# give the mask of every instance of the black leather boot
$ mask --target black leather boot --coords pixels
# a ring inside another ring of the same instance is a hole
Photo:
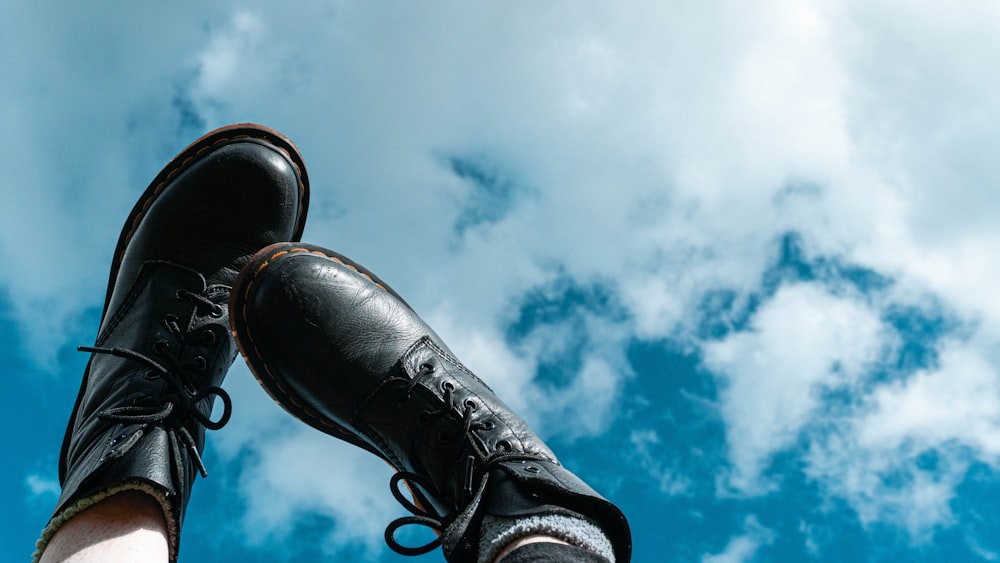
[[[80,349],[92,353],[66,433],[60,458],[59,475],[63,490],[56,509],[37,546],[36,560],[59,527],[82,510],[122,490],[142,490],[157,500],[165,512],[172,561],[176,559],[180,530],[195,473],[207,474],[201,460],[206,430],[222,428],[232,410],[228,395],[219,387],[237,353],[228,325],[228,298],[236,275],[254,253],[271,242],[299,239],[305,222],[308,199],[308,180],[299,150],[280,133],[258,125],[238,124],[214,130],[183,150],[153,181],[128,216],[114,255],[102,320],[95,345]],[[210,418],[215,398],[222,399],[222,413],[214,420]]]
[[[582,516],[595,522],[611,540],[617,561],[629,561],[631,550],[630,530],[622,512],[563,467],[539,437],[478,378],[457,360],[444,343],[389,286],[363,267],[334,252],[311,244],[275,244],[259,252],[239,275],[230,302],[231,322],[238,345],[262,387],[291,414],[320,430],[371,451],[398,469],[390,485],[395,497],[415,515],[396,520],[386,529],[386,542],[403,555],[424,553],[441,544],[448,561],[476,561],[479,527],[484,516],[519,516],[546,513]],[[423,524],[437,529],[441,539],[416,549],[399,545],[393,534],[406,524]],[[413,503],[397,489],[401,480],[415,497]]]

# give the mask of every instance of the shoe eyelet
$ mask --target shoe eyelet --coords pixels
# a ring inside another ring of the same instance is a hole
[[[199,355],[194,357],[193,360],[194,365],[194,369],[199,372],[204,372],[207,368],[207,361],[204,357]]]
[[[478,409],[478,404],[472,399],[466,399],[464,402],[464,406],[470,410],[474,411]]]
[[[169,350],[169,343],[164,340],[159,340],[154,343],[153,348],[154,353],[161,355],[165,353]]]
[[[214,332],[210,330],[206,329],[201,333],[205,336],[202,337],[206,345],[211,345],[216,344],[217,338]]]
[[[499,452],[500,451],[510,452],[513,448],[511,444],[508,440],[505,439],[498,441],[496,445],[495,450]]]
[[[435,372],[435,368],[432,364],[428,363],[424,363],[418,366],[418,373],[423,374],[431,374]]]
[[[189,292],[186,290],[182,289],[178,289],[175,293],[175,297],[178,299],[184,299],[185,297]]]
[[[172,334],[177,334],[181,332],[181,330],[178,323],[179,319],[176,315],[172,314],[166,314],[162,320],[164,327]]]
[[[491,420],[486,420],[481,423],[481,428],[484,430],[493,430],[495,427],[495,423]]]
[[[523,468],[527,472],[536,474],[540,472],[539,468],[535,466],[530,465]]]
[[[449,381],[446,381],[442,382],[441,387],[443,391],[453,391],[455,390],[455,386],[453,382]]]
[[[223,316],[224,311],[221,305],[216,304],[212,308],[210,312],[210,316],[214,318],[219,318]]]
[[[151,370],[146,370],[144,374],[143,375],[144,379],[152,381],[160,378],[160,375]]]

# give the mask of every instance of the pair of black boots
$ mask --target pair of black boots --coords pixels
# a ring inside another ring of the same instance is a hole
[[[172,560],[176,558],[179,533],[195,472],[206,473],[201,460],[206,430],[222,428],[233,408],[221,384],[239,349],[263,388],[288,412],[315,428],[372,452],[396,468],[392,492],[414,515],[394,521],[385,532],[390,546],[401,553],[418,554],[435,548],[438,541],[416,549],[398,545],[393,532],[405,524],[424,524],[436,529],[448,561],[475,561],[478,549],[477,537],[484,516],[514,517],[561,513],[594,521],[611,541],[617,561],[629,561],[631,544],[627,522],[619,510],[559,464],[553,453],[482,381],[460,363],[441,340],[392,289],[365,268],[330,250],[298,242],[306,219],[309,195],[305,166],[295,144],[276,131],[253,124],[237,124],[210,132],[183,151],[156,177],[128,217],[115,252],[100,330],[89,362],[63,444],[59,470],[63,493],[39,543],[38,555],[61,524],[92,505],[122,490],[142,490],[160,502],[166,516]],[[211,419],[214,399],[222,400],[222,414]],[[411,490],[412,502],[398,490],[400,480]]]

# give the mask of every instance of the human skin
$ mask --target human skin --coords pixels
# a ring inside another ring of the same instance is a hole
[[[137,491],[125,491],[107,498],[69,519],[55,534],[43,553],[40,563],[133,563],[137,562],[166,563],[169,559],[169,551],[166,525],[161,507],[158,502],[147,494]]]

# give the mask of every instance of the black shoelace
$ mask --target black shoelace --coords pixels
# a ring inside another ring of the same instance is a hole
[[[206,370],[207,362],[203,356],[195,356],[190,362],[183,362],[170,353],[170,343],[166,340],[160,340],[154,344],[154,352],[168,363],[167,367],[146,355],[130,349],[80,346],[79,351],[98,354],[106,354],[134,361],[150,370],[146,377],[163,379],[167,384],[168,392],[162,397],[144,397],[145,401],[138,401],[130,405],[106,409],[97,414],[102,420],[126,423],[161,424],[166,430],[175,459],[180,459],[180,450],[182,446],[189,451],[200,474],[207,478],[207,472],[194,438],[185,426],[190,418],[210,430],[219,430],[228,423],[232,412],[232,400],[220,386],[203,386],[196,373]],[[216,340],[215,334],[207,329],[193,336],[182,334],[176,315],[168,314],[163,319],[164,326],[180,343],[211,344]],[[201,295],[182,289],[176,293],[177,298],[191,301],[214,317],[221,317],[223,312],[220,305]],[[224,410],[216,422],[197,408],[198,404],[207,399],[211,402],[214,397],[221,398]],[[183,482],[182,468],[175,466],[177,482]]]
[[[519,453],[513,454],[505,453],[496,456],[483,464],[481,471],[481,480],[473,493],[472,486],[475,464],[475,458],[468,455],[465,471],[465,481],[468,500],[451,512],[443,516],[433,512],[428,503],[420,500],[423,496],[421,489],[429,491],[435,490],[433,485],[425,476],[405,471],[399,471],[390,478],[390,488],[394,498],[412,514],[392,521],[386,528],[384,536],[387,544],[392,550],[402,555],[411,556],[421,555],[429,552],[441,545],[441,537],[453,522],[463,516],[468,517],[465,512],[473,512],[478,509],[487,486],[490,469],[502,462],[520,460],[540,461],[545,458]],[[422,546],[412,547],[401,545],[395,537],[397,531],[406,525],[422,525],[434,531],[439,537]],[[399,488],[400,481],[404,483],[417,501],[410,501]],[[426,503],[429,508],[423,508]]]
[[[395,499],[411,514],[392,521],[385,530],[385,541],[392,550],[402,555],[413,556],[428,553],[441,545],[441,536],[452,523],[466,512],[474,511],[478,508],[487,484],[490,470],[501,462],[519,460],[540,460],[544,458],[521,452],[512,454],[510,444],[505,439],[498,442],[496,452],[481,451],[475,441],[469,442],[480,459],[485,459],[479,471],[480,481],[477,487],[475,483],[477,456],[466,455],[463,479],[462,498],[457,499],[458,508],[442,516],[434,512],[423,491],[439,496],[433,483],[426,476],[406,471],[399,471],[390,478],[390,490]],[[495,424],[490,420],[474,420],[473,414],[479,406],[473,399],[466,399],[461,409],[457,409],[453,401],[454,383],[445,380],[441,385],[444,394],[441,408],[424,412],[418,417],[418,424],[427,425],[436,417],[451,416],[456,410],[461,410],[463,426],[461,437],[465,440],[473,431],[493,429]],[[406,525],[420,525],[432,529],[439,537],[421,546],[413,547],[401,545],[395,537],[397,531]],[[407,390],[396,402],[401,406],[408,401],[421,376],[433,373],[434,367],[428,364],[422,364]],[[459,436],[442,433],[437,436],[438,440],[448,444]],[[404,483],[414,498],[413,502],[400,490],[399,483]]]

